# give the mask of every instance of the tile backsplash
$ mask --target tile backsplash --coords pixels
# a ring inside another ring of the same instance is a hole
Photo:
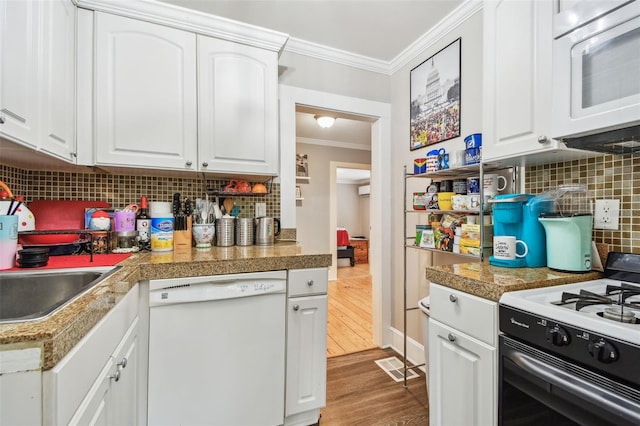
[[[594,229],[593,238],[596,243],[609,244],[609,251],[619,251],[640,253],[640,155],[602,155],[597,157],[560,163],[555,163],[527,168],[525,172],[525,193],[539,194],[544,191],[557,188],[561,184],[575,183],[586,184],[594,199],[620,199],[620,218],[618,230],[608,230]]]
[[[118,174],[45,171],[32,171],[8,166],[0,165],[0,178],[12,191],[16,195],[24,195],[26,203],[39,199],[70,200],[100,200],[108,202],[113,208],[120,208],[132,203],[138,203],[142,195],[146,196],[149,201],[172,201],[174,192],[180,193],[182,200],[188,199],[205,198],[205,188],[223,188],[229,180],[215,180],[209,179],[205,182],[198,174],[191,178],[146,176]],[[240,217],[254,217],[254,203],[263,202],[267,205],[267,216],[280,217],[280,184],[265,184],[270,191],[267,195],[247,196],[233,196],[235,204],[241,208]]]

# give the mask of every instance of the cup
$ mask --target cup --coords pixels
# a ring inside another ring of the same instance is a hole
[[[459,151],[454,151],[450,154],[449,161],[449,167],[452,168],[461,167],[465,165],[465,150],[457,150]]]
[[[513,260],[524,257],[528,254],[528,246],[523,240],[517,240],[515,236],[493,236],[493,257],[497,259],[506,260]],[[517,248],[518,243],[522,246],[522,253],[518,253]]]
[[[440,182],[440,191],[445,192],[454,192],[453,189],[453,181],[451,180],[444,180]]]
[[[192,233],[196,244],[196,248],[210,248],[215,234],[215,224],[193,224],[192,227]]]
[[[115,232],[128,232],[135,231],[136,215],[135,211],[127,210],[120,211],[116,211],[114,214],[114,224]]]
[[[453,196],[452,197],[452,204],[453,210],[467,210],[467,196],[465,195],[455,195]]]
[[[469,194],[475,194],[480,193],[480,178],[478,177],[471,177],[466,179],[466,193]]]
[[[495,195],[499,192],[504,190],[507,186],[507,179],[503,176],[496,174],[485,174],[483,178],[483,184],[484,194],[491,195]]]
[[[452,198],[455,193],[451,192],[442,192],[438,193],[438,201],[439,209],[442,210],[451,210],[452,208]]]
[[[471,195],[467,195],[468,199],[468,204],[467,206],[469,210],[479,211],[480,207],[480,200],[481,202],[480,194],[469,194]]]
[[[453,181],[452,190],[453,193],[465,195],[467,194],[467,183],[465,179],[457,179]]]
[[[18,215],[0,215],[0,270],[13,268],[15,266],[16,258],[18,235]]]

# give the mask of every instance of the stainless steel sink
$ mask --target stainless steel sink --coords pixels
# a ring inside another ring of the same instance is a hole
[[[60,269],[44,271],[24,271],[0,274],[0,323],[18,322],[41,319],[50,315],[93,287],[120,267],[100,267],[98,268]]]

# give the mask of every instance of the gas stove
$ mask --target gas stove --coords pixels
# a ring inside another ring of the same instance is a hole
[[[605,270],[605,278],[597,280],[505,293],[500,300],[500,326],[503,333],[532,344],[549,352],[563,356],[609,374],[618,375],[625,380],[631,379],[633,383],[640,384],[640,369],[636,367],[640,358],[640,254],[610,253]]]

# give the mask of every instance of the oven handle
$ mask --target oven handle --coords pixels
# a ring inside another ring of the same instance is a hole
[[[633,424],[640,424],[640,404],[636,403],[630,399],[624,398],[604,388],[597,386],[590,382],[547,364],[529,355],[513,349],[504,348],[502,356],[508,359],[520,368],[528,373],[545,381],[550,384],[564,389],[572,394],[577,396],[589,403],[595,404],[608,412],[619,416],[633,422]]]

